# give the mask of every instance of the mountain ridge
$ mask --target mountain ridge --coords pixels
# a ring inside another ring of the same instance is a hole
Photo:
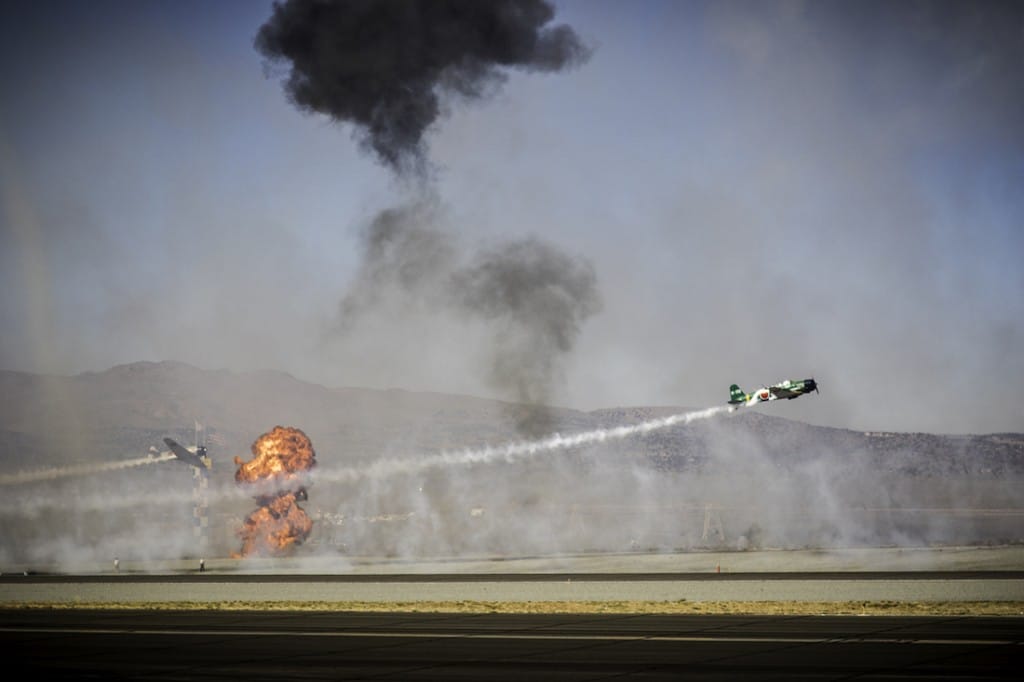
[[[272,369],[239,372],[222,369],[207,370],[179,361],[142,361],[70,376],[46,375],[0,369],[0,450],[8,466],[33,462],[44,465],[121,456],[142,456],[166,434],[189,444],[195,439],[194,423],[202,425],[207,436],[215,434],[233,454],[244,455],[254,438],[279,424],[294,426],[309,434],[318,450],[343,452],[347,461],[364,461],[386,452],[456,449],[531,439],[515,427],[527,406],[474,396],[395,388],[327,387]],[[913,432],[864,431],[815,425],[747,410],[728,418],[729,429],[706,425],[676,426],[632,439],[631,443],[659,461],[707,459],[709,429],[734,440],[739,431],[769,452],[791,452],[797,459],[807,456],[800,441],[844,452],[875,453],[916,452],[919,457],[958,458],[965,449],[975,451],[975,459],[994,460],[999,470],[1024,469],[1024,434],[1012,433],[942,435]],[[563,407],[547,408],[555,431],[564,434],[634,424],[692,410],[683,406],[611,406],[587,411]]]
[[[1024,505],[1024,434],[946,435],[851,430],[812,425],[748,409],[650,429],[614,430],[689,411],[675,406],[614,407],[588,411],[552,407],[547,416],[554,431],[566,437],[604,432],[609,437],[588,439],[586,445],[518,449],[520,455],[505,457],[503,445],[532,440],[517,428],[529,407],[481,398],[397,389],[329,388],[276,371],[232,372],[170,362],[122,364],[106,371],[59,378],[0,370],[0,473],[17,482],[21,472],[143,458],[167,436],[192,446],[198,421],[212,461],[209,489],[221,491],[210,507],[210,528],[220,552],[232,550],[235,532],[253,504],[235,484],[236,456],[248,461],[254,440],[278,425],[300,428],[317,450],[308,505],[321,550],[402,556],[442,552],[525,552],[730,546],[823,547],[844,545],[1018,542]],[[167,539],[189,548],[192,476],[182,462],[153,460],[156,466],[8,487],[6,534],[0,548],[11,556],[52,551],[67,544],[93,551],[176,552]],[[33,514],[39,505],[50,510],[44,524]],[[154,504],[153,498],[169,495],[174,504]],[[75,512],[82,504],[90,511],[81,519]]]

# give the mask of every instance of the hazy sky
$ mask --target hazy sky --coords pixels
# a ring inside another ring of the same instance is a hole
[[[592,51],[589,61],[556,73],[509,70],[506,81],[479,101],[450,100],[424,142],[435,171],[425,224],[467,253],[485,252],[497,243],[534,238],[593,268],[601,306],[580,321],[574,342],[552,369],[551,401],[578,408],[660,404],[700,407],[724,402],[734,381],[748,390],[787,378],[816,377],[822,394],[757,410],[818,424],[869,430],[984,432],[1024,429],[1024,6],[1011,2],[588,2],[557,2],[554,24],[568,23]],[[373,314],[342,325],[342,301],[361,285],[369,227],[383,210],[421,203],[423,189],[400,179],[360,146],[351,126],[297,110],[253,43],[270,14],[270,2],[121,1],[3,3],[0,14],[0,368],[72,375],[141,360],[179,360],[209,369],[279,369],[324,385],[391,387],[505,397],[490,384],[482,347],[496,338],[479,323],[385,296]]]

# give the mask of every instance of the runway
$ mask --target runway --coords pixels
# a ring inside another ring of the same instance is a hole
[[[447,614],[104,610],[18,610],[0,611],[0,637],[15,669],[47,679],[218,680],[499,680],[701,680],[770,679],[833,680],[974,680],[1017,679],[1024,660],[1024,618],[920,617],[812,617]]]
[[[698,602],[750,601],[938,603],[942,602],[1024,602],[1024,547],[995,548],[887,549],[832,551],[772,551],[733,553],[629,554],[409,562],[401,560],[328,556],[283,559],[207,560],[142,561],[66,566],[5,567],[0,579],[0,606],[27,603],[61,605],[171,605],[178,603],[318,604],[469,601],[496,602],[579,601]]]
[[[975,571],[971,572],[919,572],[735,574],[404,574],[318,575],[204,574],[158,575],[136,574],[73,576],[3,575],[0,579],[0,604],[101,605],[134,605],[189,603],[288,603],[343,604],[351,602],[540,602],[563,601],[594,602],[723,602],[728,601],[883,602],[1024,602],[1024,571]]]
[[[57,679],[210,680],[515,680],[715,680],[760,679],[969,680],[1016,679],[1024,659],[1024,616],[851,616],[681,615],[677,613],[597,613],[621,601],[682,606],[738,601],[771,605],[797,601],[915,605],[943,602],[971,613],[971,603],[999,603],[1008,608],[987,613],[1016,613],[1024,600],[1024,573],[1019,549],[926,552],[791,553],[732,555],[558,557],[482,562],[311,561],[205,562],[201,572],[195,561],[120,563],[115,571],[108,563],[77,574],[25,572],[0,575],[0,640],[19,669]],[[432,608],[434,603],[501,609],[503,602],[540,605],[553,601],[587,606],[589,613],[455,613]],[[716,571],[721,565],[761,570]]]

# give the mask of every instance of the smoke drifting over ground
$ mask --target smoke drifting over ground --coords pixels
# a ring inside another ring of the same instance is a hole
[[[563,363],[574,347],[583,323],[602,308],[596,276],[588,261],[565,254],[552,245],[534,237],[506,242],[472,253],[455,234],[438,226],[442,214],[434,203],[422,202],[380,212],[364,234],[364,260],[340,306],[339,329],[342,343],[368,329],[374,335],[416,335],[417,318],[448,327],[446,342],[468,349],[461,353],[480,356],[488,385],[502,398],[521,404],[517,418],[522,432],[536,436],[551,430],[547,408],[562,377]],[[415,350],[422,363],[432,363],[430,343],[422,335]]]
[[[736,427],[744,416],[729,416],[726,408],[710,408],[608,428],[477,449],[376,460],[364,466],[320,471],[317,484],[327,502],[320,506],[316,540],[321,552],[410,558],[489,555],[514,556],[601,551],[673,551],[689,549],[832,548],[1005,543],[1019,536],[1020,479],[972,475],[924,476],[879,465],[868,453],[833,450],[819,443],[788,442],[784,457],[765,446],[766,434]],[[650,440],[664,439],[668,457],[664,461],[640,453],[659,449]]]
[[[961,438],[825,429],[776,418],[750,407],[731,413],[725,405],[692,412],[649,408],[583,412],[554,410],[558,435],[519,440],[492,402],[452,396],[353,390],[337,392],[280,375],[198,372],[188,381],[176,382],[178,393],[222,407],[225,426],[259,408],[226,407],[235,395],[279,396],[309,423],[318,443],[317,467],[289,473],[284,487],[270,480],[268,491],[309,489],[303,533],[310,533],[294,556],[330,558],[341,568],[350,560],[387,556],[413,560],[432,557],[531,556],[543,553],[716,550],[1003,544],[1021,541],[1021,434]],[[193,529],[192,468],[174,460],[114,469],[103,463],[55,479],[13,477],[0,500],[0,559],[5,567],[40,564],[73,570],[93,564],[110,571],[114,556],[126,561],[226,557],[238,549],[238,534],[260,484],[238,486],[229,463],[231,454],[244,449],[248,436],[213,452],[209,496],[210,546],[199,556]],[[166,414],[170,392],[153,371],[120,372],[132,381],[116,391],[98,391],[115,373],[78,379],[107,424],[123,417],[124,397],[143,385],[156,396],[145,410]],[[426,425],[436,428],[398,447],[396,434]],[[375,424],[371,416],[383,413],[392,418]],[[235,426],[226,431],[240,434],[249,430]]]
[[[12,563],[39,563],[70,571],[93,562],[109,569],[114,558],[150,560],[195,556],[198,550],[193,525],[192,473],[189,467],[173,462],[163,464],[97,472],[90,475],[71,476],[4,487],[0,515],[2,526],[0,537],[0,558],[8,571]]]
[[[545,0],[434,0],[430,2],[408,2],[404,0],[348,1],[288,0],[274,3],[273,17],[258,32],[256,47],[270,62],[291,64],[285,87],[289,99],[303,111],[325,114],[337,121],[355,124],[361,144],[374,152],[380,161],[399,174],[427,171],[427,156],[423,139],[426,130],[443,114],[443,94],[474,101],[494,93],[505,79],[503,68],[551,72],[586,61],[588,53],[571,28],[563,25],[545,27],[554,18],[554,10]]]

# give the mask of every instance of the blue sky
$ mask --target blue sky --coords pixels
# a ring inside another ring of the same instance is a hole
[[[866,430],[973,432],[1024,431],[1024,269],[1024,94],[1019,76],[1024,62],[1024,12],[1013,3],[559,2],[554,23],[568,23],[594,51],[586,64],[557,73],[512,72],[492,98],[453,102],[424,140],[438,171],[431,190],[440,208],[433,220],[468,250],[533,235],[593,265],[603,303],[558,367],[553,401],[580,408],[659,404],[701,407],[726,401],[727,388],[816,376],[822,395],[758,409],[814,423]],[[338,309],[360,268],[365,227],[382,210],[409,202],[416,191],[359,148],[350,125],[297,111],[252,45],[257,29],[270,17],[270,2],[35,2],[0,9],[0,325],[0,368],[70,374],[141,360],[180,360],[211,369],[279,369],[325,385],[397,387],[498,397],[481,367],[481,330],[460,320],[384,306],[352,333],[338,337]]]

